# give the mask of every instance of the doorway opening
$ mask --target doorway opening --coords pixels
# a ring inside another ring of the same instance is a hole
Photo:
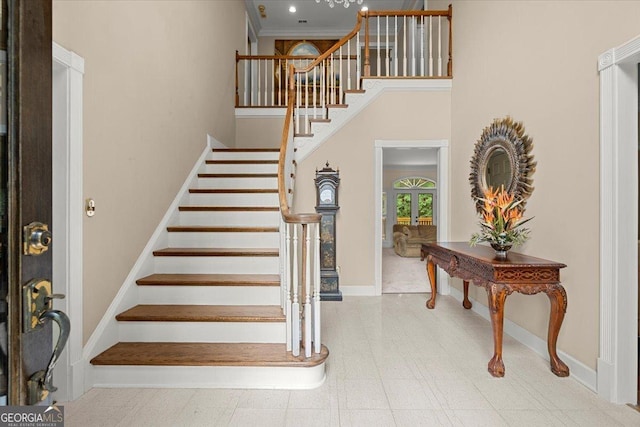
[[[375,264],[376,294],[426,292],[430,290],[426,273],[425,262],[420,260],[420,232],[432,234],[431,240],[443,240],[447,234],[447,211],[448,141],[438,140],[424,141],[376,141],[376,173],[375,186],[376,206],[375,223],[376,231]],[[440,293],[445,294],[449,293],[448,281],[443,277],[439,282]],[[400,242],[398,233],[408,236],[409,234],[419,239],[404,239]]]

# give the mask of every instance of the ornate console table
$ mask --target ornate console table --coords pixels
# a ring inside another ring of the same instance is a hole
[[[472,305],[468,298],[468,288],[470,280],[476,285],[485,287],[488,294],[488,302],[494,338],[494,354],[488,365],[488,370],[494,377],[503,377],[505,371],[502,355],[504,308],[506,297],[514,292],[530,295],[542,292],[546,293],[550,300],[551,308],[547,341],[551,370],[557,376],[564,377],[569,375],[569,369],[565,363],[561,361],[556,352],[556,343],[567,305],[566,292],[560,283],[559,270],[567,265],[509,251],[507,259],[495,259],[495,253],[490,247],[484,246],[471,247],[465,242],[438,242],[423,244],[421,248],[421,260],[427,259],[427,270],[431,286],[431,297],[425,305],[432,310],[435,306],[437,287],[435,273],[436,264],[450,275],[463,279],[464,293],[463,306],[468,310]]]

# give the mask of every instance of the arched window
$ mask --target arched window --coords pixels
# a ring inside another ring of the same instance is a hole
[[[436,182],[427,178],[417,177],[409,177],[400,179],[394,182],[393,189],[413,189],[432,188],[436,188]]]

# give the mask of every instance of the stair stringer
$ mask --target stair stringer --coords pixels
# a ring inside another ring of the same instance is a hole
[[[119,341],[119,323],[116,319],[117,314],[134,306],[139,300],[136,279],[154,273],[154,251],[168,245],[168,234],[167,227],[176,221],[179,211],[179,207],[189,196],[189,188],[194,186],[198,178],[198,172],[205,166],[205,160],[212,154],[212,148],[228,148],[223,144],[207,134],[207,143],[205,148],[174,199],[127,276],[119,290],[83,349],[82,360],[84,367],[84,387],[85,391],[103,382],[97,373],[95,367],[90,364],[91,359]]]
[[[329,116],[331,123],[313,124],[311,128],[313,136],[295,137],[294,142],[296,150],[295,160],[299,163],[311,154],[360,112],[383,93],[387,91],[450,91],[452,87],[452,80],[448,78],[436,79],[368,79],[363,79],[362,88],[366,91],[361,94],[347,94],[347,108],[340,108],[330,109]]]

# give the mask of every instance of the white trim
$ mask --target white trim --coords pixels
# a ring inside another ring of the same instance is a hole
[[[296,151],[295,160],[299,163],[307,157],[374,100],[383,93],[387,91],[450,91],[452,87],[452,79],[372,79],[368,78],[363,80],[362,88],[365,89],[365,93],[350,97],[348,102],[349,108],[332,109],[330,113],[331,126],[312,126],[313,137],[298,137],[294,139]]]
[[[205,160],[210,154],[213,146],[220,147],[226,147],[207,134],[207,144],[200,157],[197,161],[162,219],[132,268],[120,289],[106,311],[101,320],[89,339],[83,351],[83,356],[85,367],[85,391],[96,385],[96,368],[89,364],[90,359],[118,342],[118,326],[115,316],[120,312],[134,305],[138,299],[138,292],[135,282],[137,278],[153,273],[153,251],[166,245],[168,238],[167,227],[177,214],[179,205],[197,178],[197,174]]]
[[[82,230],[84,209],[82,180],[83,176],[83,83],[84,59],[76,54],[53,42],[52,46],[53,64],[52,84],[53,88],[53,154],[52,158],[53,206],[52,232],[55,244],[53,251],[54,263],[52,280],[54,284],[54,292],[66,294],[66,298],[62,300],[54,300],[54,307],[66,313],[70,319],[71,334],[54,372],[54,384],[59,388],[53,397],[58,400],[74,400],[84,393],[83,384],[82,341],[83,333],[83,239]]]
[[[374,171],[374,281],[375,295],[382,295],[382,211],[383,171],[383,148],[433,148],[438,150],[437,179],[437,216],[438,220],[437,237],[439,241],[447,241],[449,234],[449,155],[449,142],[445,140],[376,140],[374,144]],[[448,295],[450,291],[449,278],[445,275],[439,275],[438,282],[439,294]]]
[[[637,344],[638,288],[637,268],[638,262],[636,237],[638,233],[638,184],[637,151],[638,78],[637,65],[640,61],[640,36],[604,53],[598,59],[600,75],[600,328],[597,388],[599,396],[616,403],[637,403],[637,366],[638,348]]]
[[[542,339],[508,319],[504,318],[504,332],[539,355],[544,359],[549,361],[549,357],[547,347],[547,341]],[[570,367],[570,376],[594,392],[596,391],[596,371],[587,366],[566,353],[558,351],[559,357]],[[480,303],[470,298],[473,304],[472,310],[489,322],[488,328],[491,328],[489,311],[486,305]],[[463,293],[452,285],[451,290],[451,296],[460,302],[463,300]],[[460,310],[465,310],[461,306]]]

